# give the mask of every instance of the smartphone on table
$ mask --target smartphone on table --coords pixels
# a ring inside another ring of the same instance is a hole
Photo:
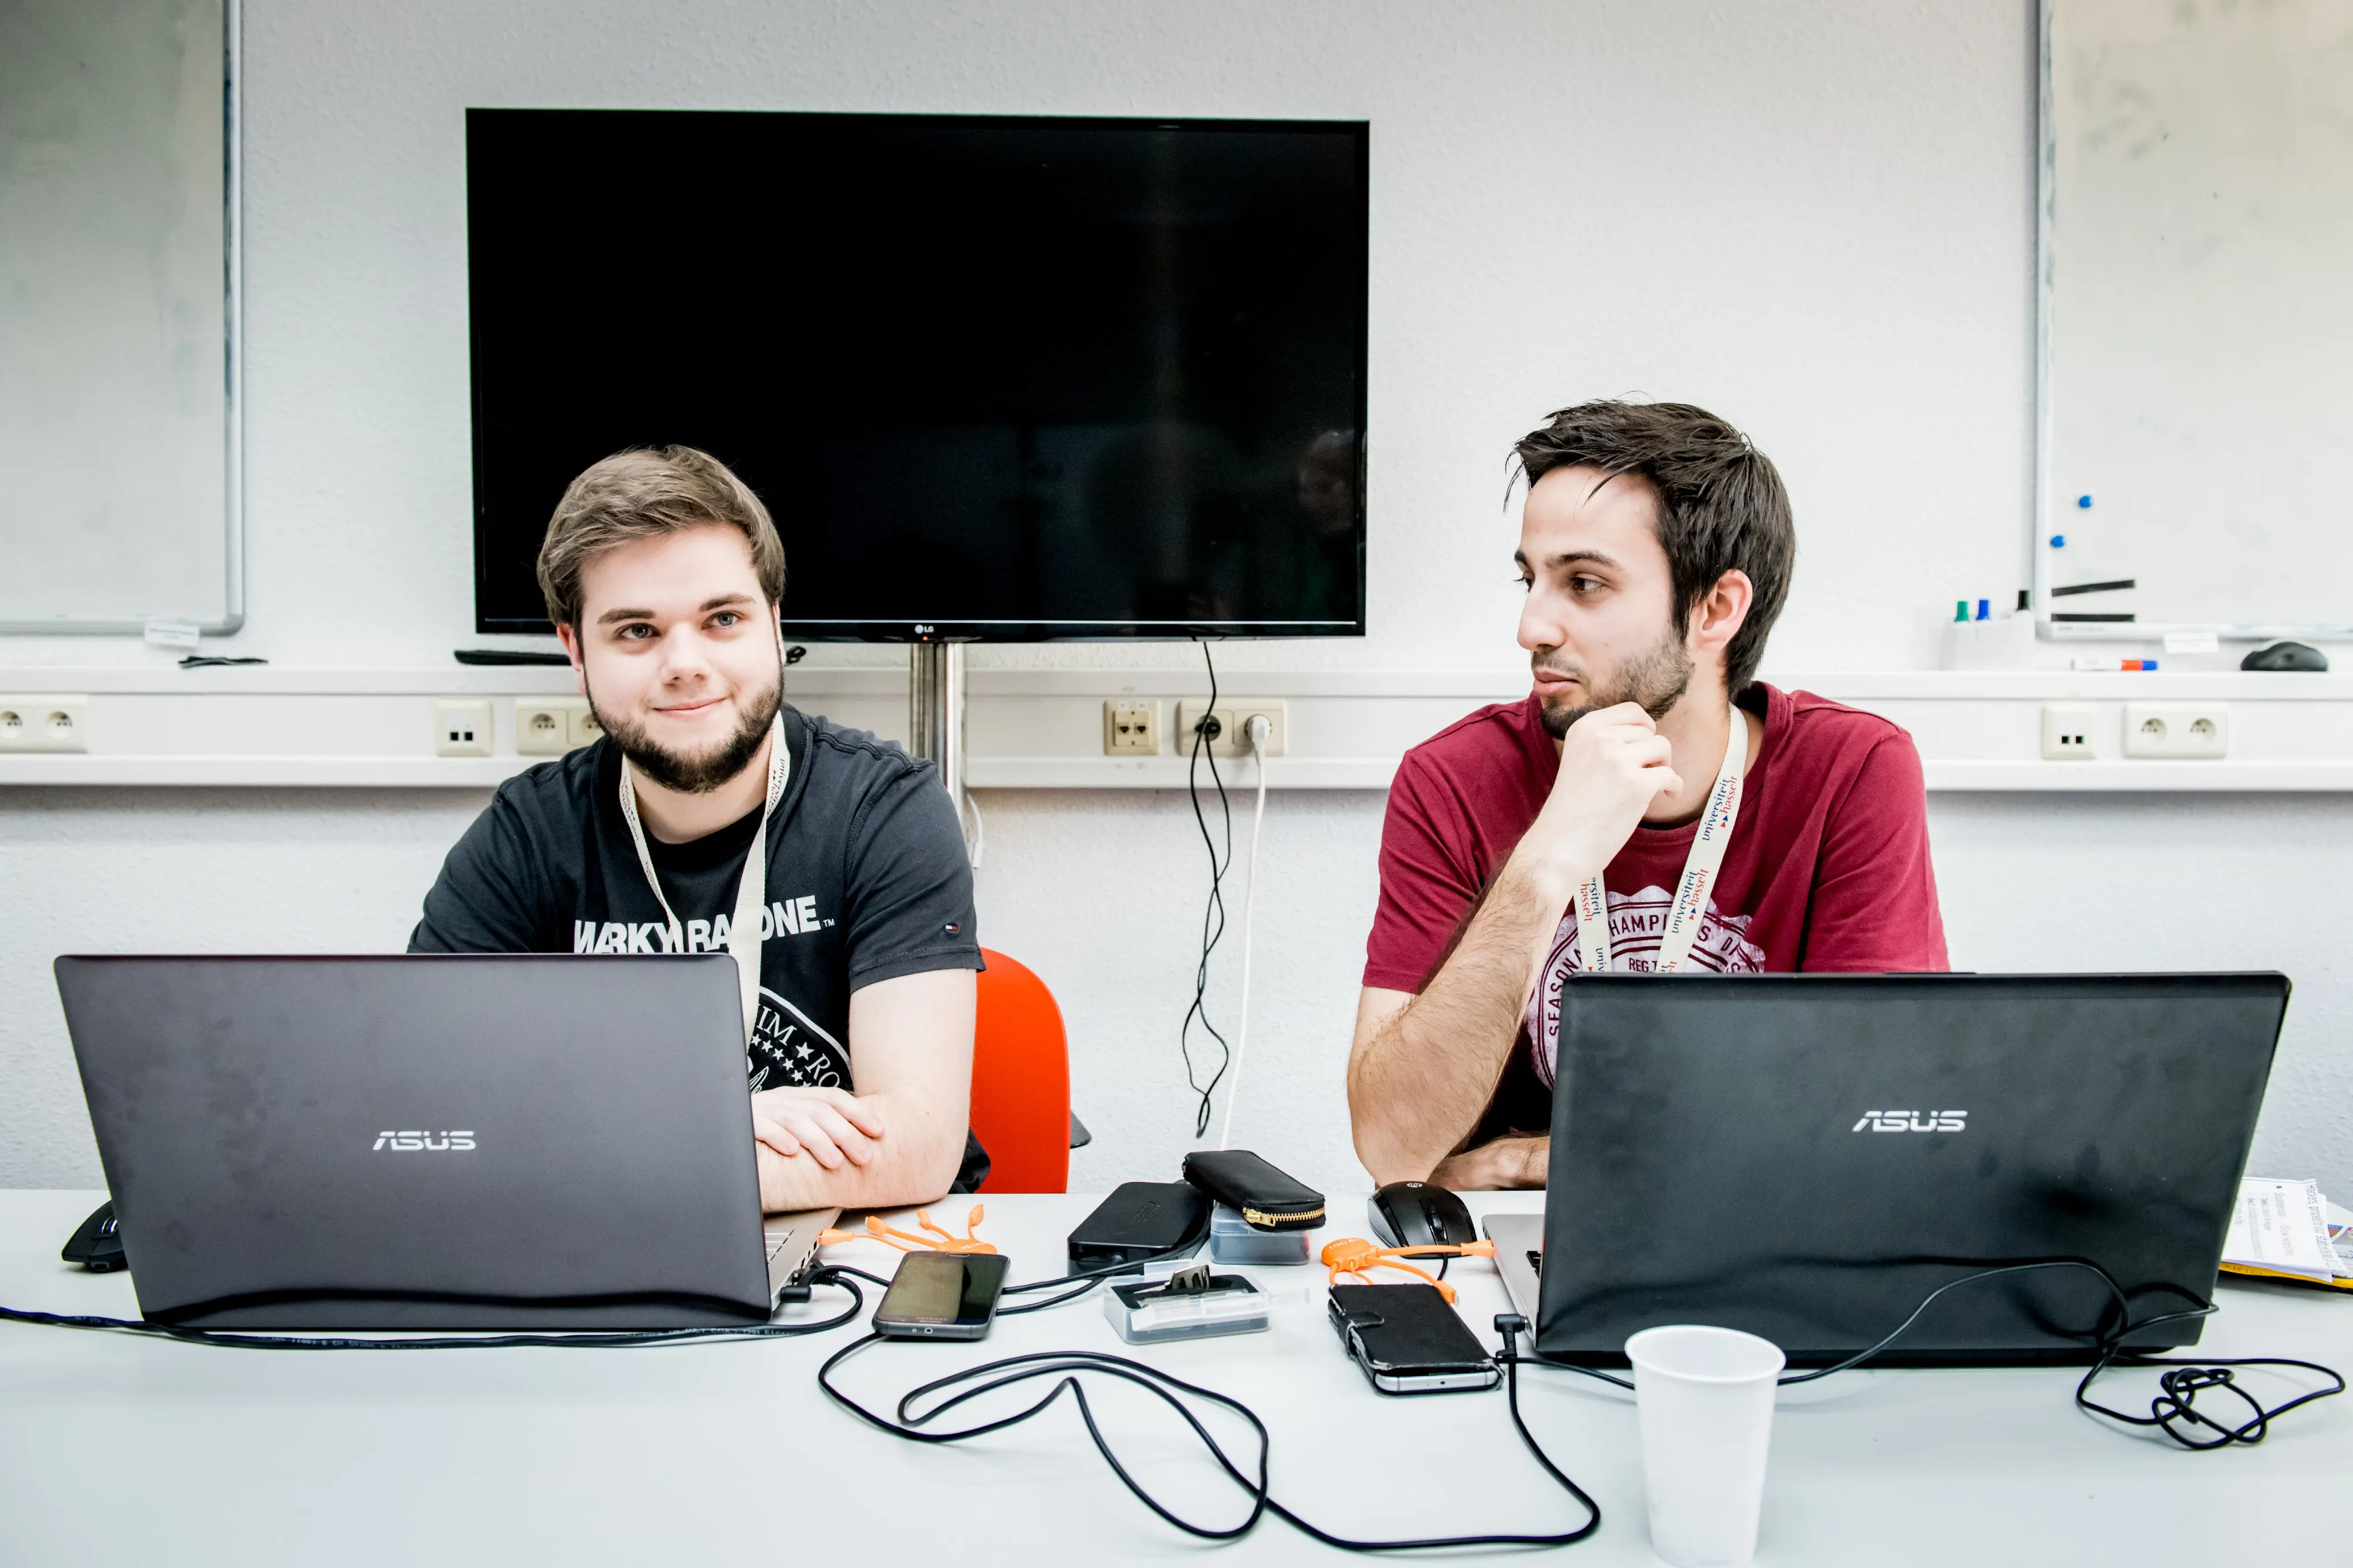
[[[904,1255],[871,1321],[874,1332],[887,1337],[976,1340],[985,1337],[992,1321],[1010,1261],[1001,1254],[955,1254],[918,1251]]]

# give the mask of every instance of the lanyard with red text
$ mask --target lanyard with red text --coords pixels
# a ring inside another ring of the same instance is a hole
[[[1698,935],[1711,890],[1728,847],[1739,805],[1752,719],[1736,706],[1731,713],[1741,721],[1728,724],[1727,751],[1697,829],[1662,934],[1655,968],[1656,973],[1674,973],[1684,963]],[[1606,890],[1599,874],[1583,884],[1577,896],[1578,968],[1587,973],[1606,973],[1611,966]]]
[[[789,772],[789,757],[779,713],[771,731],[769,777],[765,804],[741,876],[733,913],[728,920],[727,948],[737,963],[746,1041],[750,1040],[757,1020],[762,928],[765,903],[766,825],[785,792]],[[621,809],[644,872],[667,921],[669,952],[685,952],[685,932],[662,890],[638,816],[631,766],[625,755],[621,763],[619,794]]]

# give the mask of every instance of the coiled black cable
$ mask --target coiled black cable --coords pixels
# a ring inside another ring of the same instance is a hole
[[[1043,1352],[1005,1358],[948,1374],[913,1389],[897,1402],[894,1419],[868,1409],[835,1384],[832,1374],[846,1362],[883,1338],[871,1332],[833,1352],[818,1372],[818,1386],[834,1404],[870,1426],[910,1441],[943,1445],[976,1438],[1011,1427],[1042,1414],[1067,1392],[1094,1447],[1122,1484],[1157,1517],[1188,1535],[1209,1541],[1232,1541],[1249,1533],[1270,1513],[1324,1545],[1361,1552],[1496,1546],[1557,1547],[1584,1540],[1598,1531],[1601,1517],[1598,1503],[1545,1454],[1527,1427],[1519,1410],[1515,1357],[1505,1362],[1506,1398],[1514,1428],[1544,1470],[1588,1512],[1587,1521],[1568,1531],[1537,1534],[1488,1534],[1385,1541],[1355,1539],[1323,1530],[1271,1497],[1269,1488],[1270,1434],[1256,1412],[1232,1396],[1190,1384],[1141,1362],[1097,1352]],[[1148,1391],[1178,1414],[1222,1470],[1250,1499],[1249,1510],[1237,1523],[1219,1525],[1187,1520],[1150,1495],[1120,1460],[1100,1428],[1082,1379],[1090,1373],[1112,1377]],[[973,1399],[1040,1378],[1058,1379],[1041,1398],[1018,1411],[965,1428],[928,1431],[927,1425]],[[1187,1396],[1209,1402],[1240,1416],[1256,1435],[1257,1453],[1248,1470],[1235,1458],[1184,1402]]]

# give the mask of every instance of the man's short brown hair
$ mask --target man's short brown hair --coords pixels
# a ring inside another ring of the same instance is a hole
[[[581,579],[591,560],[617,546],[693,527],[717,525],[734,528],[744,535],[764,596],[771,605],[780,603],[786,585],[786,554],[769,513],[756,495],[723,463],[701,450],[681,445],[628,449],[595,463],[572,481],[554,511],[537,563],[538,577],[551,622],[578,627],[583,610]]]
[[[1793,515],[1787,492],[1774,465],[1736,427],[1694,405],[1602,400],[1555,412],[1545,425],[1515,444],[1516,463],[1531,487],[1552,469],[1582,466],[1609,476],[1636,475],[1650,482],[1657,500],[1657,537],[1670,563],[1675,632],[1685,635],[1692,611],[1728,570],[1740,570],[1752,581],[1753,597],[1746,620],[1725,649],[1726,692],[1736,696],[1752,683],[1767,636],[1787,598],[1796,552]]]

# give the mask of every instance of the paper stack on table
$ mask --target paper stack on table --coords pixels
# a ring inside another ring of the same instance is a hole
[[[2345,1223],[2349,1217],[2325,1200],[2315,1183],[2250,1177],[2243,1179],[2225,1242],[2221,1268],[2231,1273],[2285,1279],[2310,1284],[2353,1290],[2353,1226]]]

